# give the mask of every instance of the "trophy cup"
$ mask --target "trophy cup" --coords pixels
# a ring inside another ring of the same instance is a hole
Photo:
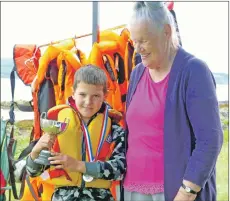
[[[40,117],[40,125],[42,130],[50,135],[56,135],[60,134],[65,131],[69,123],[69,120],[67,119],[64,120],[64,122],[53,120],[47,119],[47,115],[46,112],[43,112]],[[39,155],[34,161],[35,163],[43,165],[51,165],[48,159],[48,158],[52,156],[51,152],[48,150],[42,150]]]

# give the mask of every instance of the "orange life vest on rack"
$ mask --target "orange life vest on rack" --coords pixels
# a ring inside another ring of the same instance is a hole
[[[48,48],[47,48],[42,56],[39,61],[39,65],[38,69],[36,82],[34,84],[35,91],[37,91],[40,85],[44,79],[46,75],[46,73],[48,69],[48,65],[53,59],[57,58],[57,57],[62,50],[68,50],[72,49],[75,43],[74,39],[69,39],[71,40],[68,40],[61,42],[57,44],[48,46]]]
[[[30,85],[32,82],[37,73],[39,64],[39,62],[38,62],[41,56],[41,52],[39,48],[35,45],[22,45],[18,44],[14,46],[14,51],[13,49],[14,55],[13,54],[14,60],[14,62],[18,77],[20,78],[25,85]]]
[[[40,124],[40,118],[39,103],[38,92],[44,79],[45,79],[46,75],[49,65],[50,62],[57,58],[61,51],[65,49],[69,49],[73,48],[74,44],[74,40],[66,40],[68,41],[64,41],[56,45],[50,46],[49,45],[42,56],[39,61],[39,65],[38,69],[37,74],[33,82],[33,84],[34,92],[32,93],[33,97],[34,111],[34,139],[39,139],[41,135]],[[57,83],[54,82],[54,90],[55,88],[57,93]],[[55,95],[56,97],[56,92]]]
[[[100,33],[99,39],[100,43],[94,43],[92,50],[89,57],[89,62],[101,68],[106,72],[109,81],[109,94],[107,100],[113,107],[115,109],[119,111],[124,112],[124,108],[125,98],[121,98],[126,95],[127,91],[127,84],[125,78],[125,68],[124,61],[126,46],[126,44],[129,38],[129,33],[127,29],[124,29],[120,36],[112,31],[104,31]]]
[[[43,55],[40,59],[39,64],[37,75],[34,81],[34,89],[33,98],[34,102],[35,126],[34,139],[38,139],[41,135],[40,124],[40,112],[47,112],[48,109],[56,105],[62,104],[66,101],[68,97],[72,95],[72,88],[74,76],[75,71],[81,67],[82,65],[88,63],[84,53],[77,49],[70,50],[75,46],[75,41],[72,39],[70,39],[56,45],[50,46],[47,48]],[[38,94],[48,101],[43,100],[40,96],[40,102],[38,99]],[[49,87],[50,92],[46,91]],[[41,92],[43,89],[45,92]]]
[[[120,90],[119,86],[117,82],[117,78],[113,60],[110,55],[106,54],[103,55],[100,50],[100,48],[99,44],[95,43],[94,44],[92,50],[90,54],[89,61],[90,63],[99,67],[103,69],[107,76],[108,80],[108,94],[106,100],[113,108],[119,111],[122,111],[121,96]],[[104,64],[103,58],[106,58],[107,60]]]
[[[73,92],[73,88],[72,88],[74,81],[74,75],[76,71],[77,70],[83,65],[87,65],[87,60],[85,54],[81,51],[77,49],[71,51],[69,50],[64,50],[58,55],[57,60],[57,65],[59,69],[58,74],[58,91],[56,99],[56,105],[63,104],[65,103],[67,99],[71,96]]]

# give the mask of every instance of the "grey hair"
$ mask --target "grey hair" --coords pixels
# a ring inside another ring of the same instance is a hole
[[[146,2],[143,1],[139,2],[135,2],[134,5],[133,11],[130,23],[131,24],[134,22],[140,22],[147,21],[149,25],[151,25],[154,30],[155,30],[157,35],[159,36],[163,31],[165,25],[168,24],[171,28],[172,33],[170,41],[170,48],[176,49],[179,45],[179,40],[176,29],[176,24],[173,16],[170,12],[166,6],[164,2],[155,2],[151,1]]]
[[[103,86],[103,92],[106,93],[107,93],[107,77],[104,71],[98,67],[93,65],[86,65],[77,70],[74,77],[74,83],[73,87],[74,91],[76,90],[79,83],[82,82],[88,84],[96,85],[100,85]]]

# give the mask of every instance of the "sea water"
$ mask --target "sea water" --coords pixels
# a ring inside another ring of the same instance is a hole
[[[31,86],[27,86],[18,78],[16,78],[15,81],[15,85],[14,100],[16,101],[21,100],[28,101],[32,100]],[[5,101],[9,102],[12,100],[11,87],[10,79],[8,78],[1,78],[1,102]],[[228,101],[228,85],[217,85],[216,89],[218,101]],[[15,111],[15,118],[16,120],[29,119],[33,119],[33,112],[25,112]],[[1,117],[3,117],[5,119],[9,118],[9,110],[7,109],[1,109]]]

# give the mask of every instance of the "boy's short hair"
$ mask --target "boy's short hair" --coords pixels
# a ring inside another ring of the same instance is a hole
[[[97,85],[102,85],[103,87],[103,92],[106,93],[107,93],[107,77],[104,71],[98,67],[94,65],[87,65],[82,67],[76,71],[74,78],[74,83],[73,87],[74,91],[77,89],[77,85],[81,82],[88,84]]]

